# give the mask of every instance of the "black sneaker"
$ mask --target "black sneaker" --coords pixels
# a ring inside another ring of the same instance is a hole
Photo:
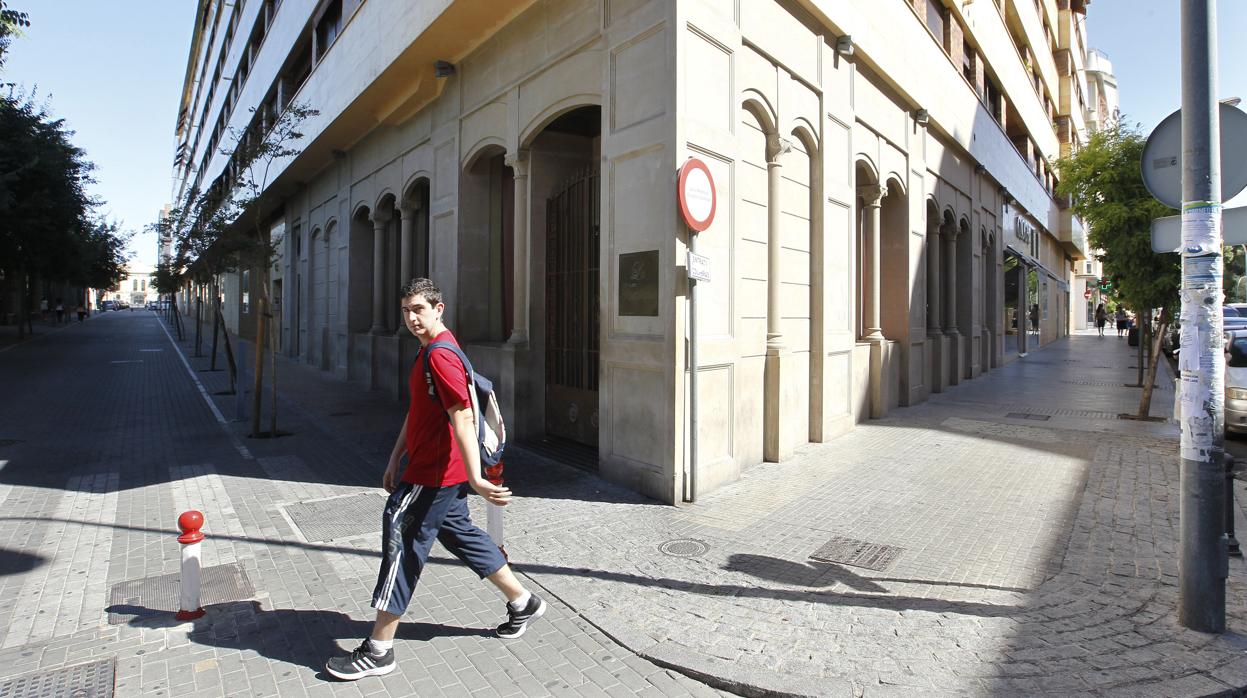
[[[393,649],[388,650],[380,657],[375,657],[368,651],[368,640],[365,640],[360,646],[346,656],[334,657],[328,660],[325,666],[327,672],[337,678],[344,680],[355,680],[368,676],[376,676],[388,674],[396,668],[396,664]]]
[[[519,638],[523,635],[529,622],[541,617],[546,612],[547,604],[535,594],[530,594],[530,598],[522,609],[514,609],[508,602],[507,606],[508,620],[496,628],[497,636],[507,639]]]

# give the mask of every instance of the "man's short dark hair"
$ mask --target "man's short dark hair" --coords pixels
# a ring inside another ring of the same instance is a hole
[[[430,279],[421,277],[413,279],[404,286],[402,290],[401,298],[405,299],[415,295],[422,295],[431,307],[443,302],[443,296],[439,287]]]

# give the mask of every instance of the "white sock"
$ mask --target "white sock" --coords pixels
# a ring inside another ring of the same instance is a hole
[[[369,644],[369,653],[374,657],[381,657],[393,647],[393,640],[385,641],[370,638],[368,642]]]
[[[509,606],[514,609],[522,609],[527,604],[531,597],[531,593],[527,590],[524,590],[521,595],[514,600],[508,603]]]

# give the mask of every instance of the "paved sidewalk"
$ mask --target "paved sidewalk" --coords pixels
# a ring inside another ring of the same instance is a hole
[[[520,573],[554,602],[549,616],[518,644],[479,636],[500,614],[493,592],[441,552],[435,557],[398,642],[400,670],[380,681],[326,683],[318,665],[335,641],[346,647],[366,632],[377,533],[342,531],[314,541],[291,519],[298,506],[328,499],[343,505],[373,492],[403,405],[305,366],[281,360],[283,439],[247,440],[242,423],[219,424],[154,321],[105,316],[97,322],[0,354],[0,382],[25,398],[0,404],[1,436],[25,439],[0,451],[0,561],[0,680],[115,655],[119,695],[325,694],[704,695],[716,688],[748,695],[1231,695],[1247,682],[1247,610],[1242,560],[1232,560],[1227,592],[1230,632],[1217,637],[1183,630],[1176,625],[1177,427],[1115,419],[1137,405],[1132,352],[1116,337],[1074,336],[838,439],[803,449],[789,463],[756,465],[741,480],[686,506],[664,507],[586,473],[521,451],[508,459],[508,480],[520,497],[507,512],[508,548]],[[239,566],[256,589],[250,598],[210,606],[207,619],[174,626],[158,614],[108,626],[103,613],[143,610],[106,602],[115,584],[178,571],[171,516],[192,504],[209,513],[206,565]],[[834,539],[868,545],[874,558],[839,565],[810,557]],[[200,372],[207,360],[189,359],[209,395],[224,388],[225,374]],[[40,371],[88,351],[91,358],[51,378]],[[1168,414],[1174,400],[1171,387],[1154,396],[1153,414]],[[228,419],[234,398],[213,395],[216,410]],[[83,387],[82,372],[102,372],[99,389]],[[1247,490],[1237,482],[1240,531]]]
[[[1177,594],[1178,457],[1176,425],[1117,419],[1137,409],[1135,354],[1122,338],[1074,336],[882,420],[871,421],[832,443],[808,446],[789,462],[752,467],[742,480],[684,507],[663,507],[576,469],[518,454],[509,459],[508,478],[521,498],[508,510],[508,546],[524,573],[581,617],[642,657],[746,695],[1027,695],[1194,696],[1233,694],[1247,683],[1247,610],[1242,559],[1233,559],[1227,591],[1230,632],[1217,637],[1184,630],[1175,621]],[[375,430],[394,403],[303,366],[290,366],[285,393],[315,425],[361,453],[379,455],[389,448],[388,429]],[[879,569],[817,561],[810,556],[835,537],[873,545],[885,562]],[[1162,366],[1151,413],[1165,416],[1173,405],[1172,380]],[[1236,483],[1240,531],[1247,490]]]
[[[327,657],[353,647],[368,633],[374,613],[368,606],[378,561],[382,461],[369,458],[295,416],[282,424],[296,435],[272,440],[247,440],[241,426],[218,418],[231,413],[232,397],[212,395],[227,381],[222,373],[201,373],[208,361],[192,358],[187,366],[153,313],[110,313],[5,351],[0,358],[0,527],[0,696],[44,696],[62,668],[76,672],[72,686],[114,687],[119,696],[375,696],[722,695],[703,683],[639,657],[551,596],[548,613],[518,641],[500,641],[491,630],[505,616],[500,595],[440,549],[435,553],[397,638],[398,672],[352,684],[333,681],[321,669]],[[183,624],[172,619],[181,553],[174,524],[177,514],[192,507],[206,512],[204,618]],[[402,413],[388,403],[385,417],[369,428],[393,434]]]

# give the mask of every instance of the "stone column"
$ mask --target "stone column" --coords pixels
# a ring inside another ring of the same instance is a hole
[[[419,209],[408,206],[400,209],[400,224],[401,228],[400,241],[400,269],[398,283],[400,289],[412,280],[412,260],[414,219]],[[399,321],[396,330],[396,335],[403,336],[408,333],[405,322]]]
[[[390,214],[375,212],[372,217],[374,229],[373,272],[373,287],[372,291],[373,305],[373,320],[370,333],[376,335],[386,333],[384,317],[385,297],[384,291],[386,232],[390,218]]]
[[[781,168],[780,157],[792,149],[791,142],[776,135],[767,135],[766,155],[768,174],[768,224],[767,335],[768,354],[778,350],[784,346],[782,332],[780,303],[781,285],[781,235],[780,230],[782,218],[781,211]]]
[[[955,223],[949,223],[942,232],[942,236],[945,247],[945,262],[944,293],[946,297],[946,314],[943,320],[946,335],[955,337],[960,335],[957,323],[956,293],[957,289],[957,274],[956,243],[958,230]]]
[[[928,336],[938,336],[942,334],[941,313],[941,295],[940,290],[941,278],[940,248],[942,244],[938,225],[928,225],[928,229],[926,245],[927,251],[927,277],[928,311],[927,324]]]
[[[530,246],[529,195],[529,151],[520,150],[515,153],[506,155],[505,164],[513,169],[514,194],[513,239],[514,243],[513,258],[513,304],[512,332],[508,342],[514,345],[527,345],[529,338],[528,326],[529,312],[529,260]]]
[[[887,193],[886,185],[874,184],[858,188],[858,193],[864,201],[863,223],[864,231],[864,266],[868,284],[863,294],[864,328],[864,339],[873,342],[881,342],[885,339],[881,330],[880,257],[880,232],[881,200]]]

